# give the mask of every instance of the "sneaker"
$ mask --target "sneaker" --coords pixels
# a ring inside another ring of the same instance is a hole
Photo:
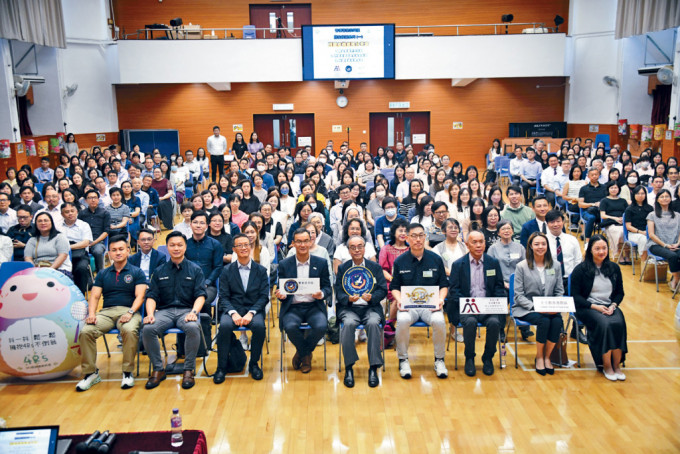
[[[408,359],[404,359],[399,361],[399,368],[400,376],[404,379],[410,379],[412,375],[412,372],[409,363]]]
[[[359,331],[358,338],[359,342],[365,342],[367,341],[367,337],[366,333],[364,329],[360,330]]]
[[[434,363],[434,369],[438,378],[443,379],[443,378],[447,378],[448,374],[448,371],[445,365],[445,363],[443,359],[436,359]]]
[[[455,327],[451,333],[451,338],[457,340],[455,341],[460,343],[464,342],[464,337],[462,333],[458,332],[458,329],[456,328]]]
[[[81,380],[76,386],[76,391],[83,392],[88,390],[97,383],[101,382],[101,378],[97,369],[94,373],[90,374]]]
[[[249,345],[248,338],[245,332],[244,332],[240,335],[239,339],[244,350],[245,351],[249,351],[250,347]]]
[[[325,336],[321,336],[323,337],[317,342],[317,346],[321,346],[324,345],[325,341]]]
[[[134,385],[134,378],[132,374],[128,373],[129,374],[124,374],[123,377],[121,384],[121,389],[129,389],[133,387]]]

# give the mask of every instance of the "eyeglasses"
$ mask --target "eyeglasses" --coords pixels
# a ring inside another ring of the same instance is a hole
[[[413,239],[424,239],[426,238],[426,234],[422,233],[424,234],[409,234],[409,237]]]
[[[242,249],[250,247],[250,244],[248,243],[242,243],[244,244],[234,245],[233,244],[233,248],[236,249]]]
[[[350,246],[347,248],[351,251],[359,251],[364,249],[364,245],[358,245],[356,246]]]
[[[439,210],[435,211],[435,214],[447,214],[448,212],[448,210]]]

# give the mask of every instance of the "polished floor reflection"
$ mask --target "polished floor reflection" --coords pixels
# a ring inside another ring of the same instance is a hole
[[[680,452],[680,350],[672,324],[676,303],[666,285],[656,294],[653,283],[640,283],[631,274],[631,267],[624,267],[626,297],[622,306],[628,322],[629,348],[625,382],[610,383],[595,371],[588,348],[581,350],[584,367],[558,370],[554,376],[541,377],[532,370],[534,348],[532,344],[519,343],[520,368],[514,369],[513,335],[509,334],[507,367],[488,378],[481,373],[481,361],[475,379],[463,375],[462,345],[459,345],[459,371],[454,370],[453,343],[446,359],[450,378],[441,381],[434,374],[432,345],[423,328],[413,328],[410,355],[414,378],[405,381],[399,377],[395,351],[387,351],[387,371],[381,373],[381,385],[373,390],[368,387],[365,346],[359,346],[361,361],[355,368],[356,388],[345,389],[338,368],[338,345],[328,345],[327,371],[323,372],[323,354],[320,348],[314,356],[313,371],[307,376],[293,370],[289,363],[294,348],[288,344],[283,374],[279,373],[279,325],[271,331],[270,352],[264,359],[265,379],[257,383],[245,375],[231,376],[223,385],[214,385],[210,378],[199,378],[193,390],[181,390],[179,376],[171,377],[154,390],[146,392],[144,386],[148,358],[142,357],[142,376],[131,391],[120,390],[120,353],[114,336],[108,336],[113,352],[109,360],[100,341],[99,365],[104,381],[85,393],[75,393],[78,369],[65,379],[49,383],[31,383],[0,375],[0,415],[12,426],[60,424],[62,433],[88,433],[100,428],[115,431],[169,430],[171,408],[179,407],[184,418],[184,427],[205,430],[211,453],[279,453],[518,452]],[[212,354],[207,364],[212,372],[216,366],[216,354]],[[576,359],[575,343],[569,343],[569,359]]]

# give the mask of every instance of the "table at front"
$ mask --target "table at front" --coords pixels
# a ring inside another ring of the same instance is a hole
[[[183,437],[184,442],[182,446],[174,448],[170,445],[171,431],[149,432],[134,432],[120,433],[114,432],[117,436],[116,441],[110,454],[127,454],[131,451],[135,450],[142,451],[166,451],[177,452],[180,454],[208,454],[207,440],[203,431],[195,430],[183,430]],[[72,443],[69,448],[66,454],[76,454],[76,445],[80,442],[85,441],[91,434],[84,435],[60,435],[58,439],[72,439]]]

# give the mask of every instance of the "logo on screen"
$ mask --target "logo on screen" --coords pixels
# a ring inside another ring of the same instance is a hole
[[[340,67],[339,66],[335,66],[334,69],[335,72],[339,72],[340,71]]]
[[[348,65],[345,67],[345,71],[349,73],[350,72],[352,71],[352,66]]]

